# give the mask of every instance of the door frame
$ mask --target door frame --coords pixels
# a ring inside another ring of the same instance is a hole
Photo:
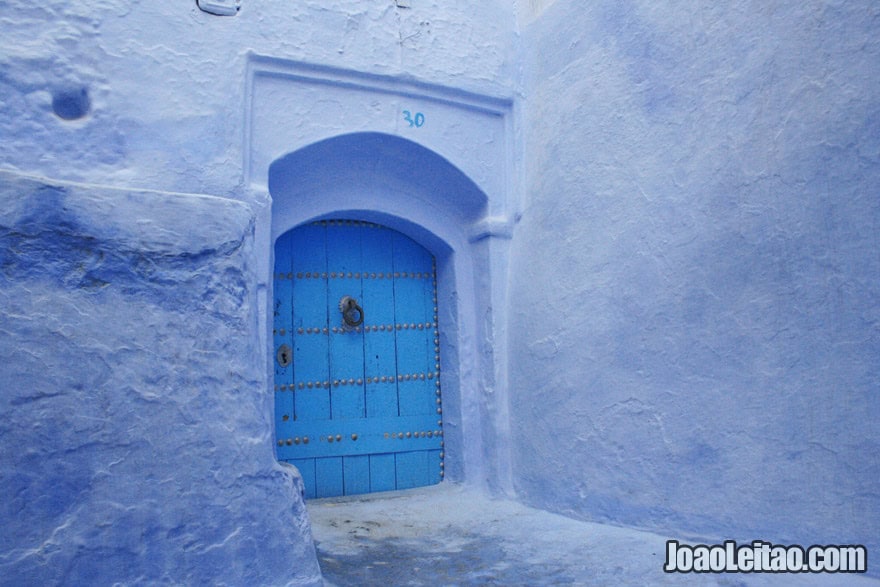
[[[367,221],[399,231],[426,248],[436,259],[444,416],[445,480],[482,486],[493,493],[511,495],[509,437],[504,338],[498,336],[506,299],[503,287],[510,233],[508,223],[486,220],[485,194],[448,161],[418,144],[392,135],[360,133],[336,136],[280,157],[272,164],[255,229],[262,281],[259,292],[262,315],[260,329],[265,356],[266,390],[273,390],[271,311],[275,239],[292,228],[317,220],[344,219]],[[393,162],[401,157],[414,158],[431,167],[431,182],[414,183],[397,175]],[[376,160],[371,176],[344,177],[343,168],[350,167],[353,144],[356,152]],[[382,144],[395,154],[386,168],[378,162],[389,160]],[[314,166],[330,166],[311,174],[302,172],[307,167],[315,172]],[[313,157],[312,149],[319,148],[321,157]],[[326,177],[343,178],[337,182],[327,182]],[[493,273],[501,273],[502,280],[493,280]]]

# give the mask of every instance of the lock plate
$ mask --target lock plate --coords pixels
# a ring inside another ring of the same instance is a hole
[[[292,362],[292,350],[290,346],[286,344],[282,344],[278,349],[276,355],[276,360],[281,367],[284,368],[288,367]]]

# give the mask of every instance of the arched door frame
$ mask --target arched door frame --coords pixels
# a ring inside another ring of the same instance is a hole
[[[272,254],[277,237],[298,225],[321,219],[343,219],[362,220],[384,225],[411,237],[434,255],[437,262],[439,323],[440,327],[446,473],[447,480],[480,485],[501,493],[510,493],[506,390],[499,390],[495,320],[494,307],[499,301],[493,290],[492,269],[506,265],[506,251],[510,228],[485,221],[485,206],[475,205],[475,200],[486,196],[447,161],[416,144],[393,136],[364,133],[333,138],[320,143],[321,157],[310,156],[314,144],[279,158],[271,165],[266,204],[257,226],[258,254],[264,258],[262,298],[266,316],[270,316]],[[402,179],[392,166],[382,169],[382,144],[389,145],[397,156],[412,156],[431,166],[431,182],[420,183]],[[359,164],[350,160],[365,154],[367,160],[375,160],[370,174],[339,178],[342,169]],[[267,382],[272,382],[271,343],[271,320],[265,319],[261,331],[267,354]],[[354,156],[348,149],[353,145],[367,148]],[[329,165],[329,169],[317,170],[314,166]],[[337,177],[336,181],[319,180],[323,177]],[[462,190],[474,192],[462,196]]]

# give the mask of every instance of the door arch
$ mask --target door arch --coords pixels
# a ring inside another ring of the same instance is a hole
[[[277,349],[273,343],[273,290],[280,282],[272,277],[274,245],[286,232],[316,221],[346,219],[382,225],[405,235],[435,256],[440,340],[443,425],[444,480],[484,485],[494,491],[507,491],[509,475],[508,429],[505,389],[496,375],[505,373],[496,363],[503,357],[504,339],[496,337],[504,307],[502,290],[494,291],[493,268],[505,268],[506,234],[489,213],[487,195],[446,158],[425,147],[402,137],[373,132],[333,136],[277,156],[268,167],[268,206],[264,209],[256,226],[267,280],[263,302],[267,319],[263,326],[270,391]]]
[[[302,474],[307,497],[324,497],[411,488],[438,483],[444,477],[444,451],[436,274],[436,261],[430,252],[404,234],[378,224],[346,219],[314,221],[283,233],[275,242],[273,322],[275,411],[275,428],[278,459],[295,464]]]

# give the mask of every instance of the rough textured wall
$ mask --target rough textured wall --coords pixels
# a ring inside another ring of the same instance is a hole
[[[3,3],[0,44],[0,166],[63,179],[161,190],[236,195],[231,189],[241,184],[246,97],[245,74],[248,53],[352,69],[366,73],[401,76],[473,91],[497,92],[512,75],[508,57],[514,37],[514,16],[504,0],[484,2],[421,0],[401,9],[393,1],[332,0],[289,2],[270,0],[243,0],[237,16],[215,16],[198,10],[195,0],[168,3],[127,0],[44,0],[10,0]],[[353,130],[341,109],[313,122],[341,134]]]
[[[0,489],[0,584],[13,585],[185,584],[190,585],[319,585],[320,576],[295,469],[282,468],[273,458],[270,396],[262,382],[263,351],[257,346],[257,312],[250,258],[254,216],[243,204],[213,197],[118,190],[50,182],[0,172],[0,406]]]
[[[699,6],[643,1],[583,3],[559,0],[525,30],[527,206],[514,240],[511,298],[511,382],[516,488],[526,502],[583,518],[744,539],[796,540],[805,543],[865,543],[880,550],[880,199],[880,11],[874,2],[701,2]]]

